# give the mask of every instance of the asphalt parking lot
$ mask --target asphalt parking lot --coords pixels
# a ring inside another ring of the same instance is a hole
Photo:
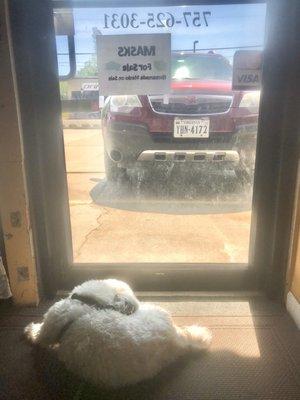
[[[74,262],[106,262],[111,263],[144,262],[193,263],[197,262],[218,263],[242,263],[248,261],[251,214],[251,187],[240,187],[233,174],[228,173],[212,177],[198,176],[190,181],[174,170],[168,180],[160,180],[154,176],[146,181],[133,179],[116,184],[110,184],[106,182],[103,158],[103,146],[100,129],[64,129],[65,148],[73,247]]]

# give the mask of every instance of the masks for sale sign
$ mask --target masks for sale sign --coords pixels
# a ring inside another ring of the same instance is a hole
[[[171,36],[168,32],[163,34],[119,35],[97,35],[97,50],[99,74],[99,91],[101,95],[148,94],[164,94],[170,92],[171,72]]]

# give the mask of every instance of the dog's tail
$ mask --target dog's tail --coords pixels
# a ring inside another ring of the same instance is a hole
[[[196,325],[188,326],[176,327],[177,332],[179,341],[179,346],[186,350],[203,350],[209,347],[212,340],[212,335],[209,329]]]
[[[25,327],[24,331],[24,335],[27,340],[32,344],[37,344],[41,328],[43,324],[44,323],[31,323]]]

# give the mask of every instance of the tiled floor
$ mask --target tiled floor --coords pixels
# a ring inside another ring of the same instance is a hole
[[[162,372],[159,376],[152,380],[117,392],[109,392],[92,387],[70,375],[47,354],[31,349],[22,338],[22,328],[32,320],[39,320],[50,303],[43,304],[37,308],[0,307],[0,400],[97,399],[175,400],[184,399],[219,400],[252,399],[293,400],[300,399],[300,333],[282,308],[262,298],[190,297],[176,297],[162,297],[153,299],[169,310],[179,325],[197,323],[204,324],[212,329],[214,337],[211,349],[208,353],[182,359]]]

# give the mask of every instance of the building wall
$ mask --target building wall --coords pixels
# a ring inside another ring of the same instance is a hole
[[[292,279],[291,287],[291,291],[298,301],[300,304],[300,236],[298,231],[298,236],[296,252],[295,263]]]
[[[294,237],[291,249],[290,266],[290,270],[288,278],[288,288],[300,304],[300,161],[299,161],[296,197],[294,215],[294,228],[293,237]]]
[[[73,78],[66,81],[62,81],[61,83],[61,87],[63,86],[65,94],[67,99],[72,99],[72,92],[77,91],[81,92],[83,85],[90,84],[97,84],[98,82],[98,78]]]
[[[4,244],[8,270],[14,303],[26,305],[37,304],[39,300],[36,266],[36,262],[33,245],[32,231],[29,210],[29,206],[25,173],[25,164],[18,104],[18,95],[16,90],[14,64],[11,47],[7,1],[2,1],[0,5],[0,91],[0,192],[0,209],[4,239]]]
[[[299,160],[298,174],[294,215],[293,231],[292,233],[293,239],[291,245],[290,258],[289,269],[287,275],[287,290],[286,303],[287,309],[290,314],[299,328],[300,330],[300,162]]]

